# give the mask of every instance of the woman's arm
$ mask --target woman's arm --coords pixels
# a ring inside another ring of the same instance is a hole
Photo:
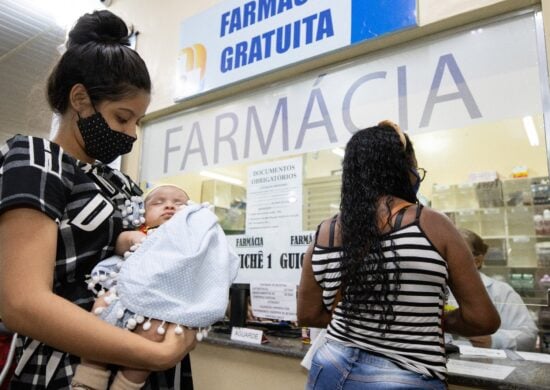
[[[298,322],[300,326],[322,327],[326,327],[331,320],[332,314],[325,309],[322,297],[322,289],[314,278],[312,266],[312,255],[314,243],[311,243],[306,251],[302,268],[300,284],[298,291],[297,312]]]
[[[32,209],[19,208],[7,211],[0,215],[0,316],[11,330],[38,340],[61,350],[87,359],[131,367],[152,370],[162,370],[172,367],[195,346],[194,331],[189,331],[180,336],[176,336],[172,328],[168,329],[163,342],[158,343],[106,323],[90,313],[52,292],[54,268],[56,255],[57,229],[56,223],[42,213]]]
[[[314,241],[310,244],[305,253],[298,293],[298,321],[300,325],[315,327],[326,327],[332,319],[332,313],[327,310],[323,302],[323,292],[321,287],[315,278],[313,273],[312,260],[313,251],[316,244],[326,247],[333,246],[341,246],[341,238],[338,221],[336,221],[336,225],[334,237],[334,242],[330,242],[330,227],[332,218],[322,222]]]
[[[444,331],[451,333],[456,333],[463,336],[475,336],[491,334],[495,332],[500,325],[500,317],[489,297],[475,266],[472,255],[465,241],[449,219],[445,216],[426,207],[421,216],[420,223],[429,238],[446,260],[448,265],[449,279],[449,286],[460,307],[444,315]]]

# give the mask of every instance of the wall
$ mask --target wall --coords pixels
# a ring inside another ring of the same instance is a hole
[[[195,350],[191,354],[192,367],[194,386],[195,390],[232,390],[236,389],[245,390],[251,389],[276,390],[284,389],[293,390],[304,389],[307,378],[307,371],[300,366],[300,359],[285,357],[279,355],[211,345],[203,342],[198,344]]]

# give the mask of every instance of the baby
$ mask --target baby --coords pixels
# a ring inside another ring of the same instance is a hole
[[[182,326],[194,328],[205,328],[223,317],[227,304],[229,287],[235,278],[239,267],[239,260],[228,244],[215,216],[206,205],[192,204],[184,190],[172,185],[162,185],[150,191],[145,200],[145,223],[140,232],[126,232],[118,238],[115,252],[119,255],[104,260],[95,267],[88,282],[91,290],[99,284],[102,289],[98,293],[100,297],[94,306],[94,313],[114,325],[132,330],[140,326],[145,332],[151,328],[154,320],[161,320],[155,330],[158,335],[165,334],[165,322],[176,323],[175,333],[182,333]],[[83,361],[75,373],[76,383],[93,388],[105,388],[110,373],[96,363]],[[124,368],[116,377],[110,389],[131,388],[141,388],[149,373],[143,371]],[[93,381],[99,376],[103,376],[102,386]],[[204,330],[196,334],[199,341],[205,334]],[[130,249],[134,251],[124,257],[119,256]]]

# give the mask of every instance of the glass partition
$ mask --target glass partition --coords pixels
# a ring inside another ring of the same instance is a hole
[[[406,129],[414,144],[419,165],[428,172],[419,192],[420,201],[445,214],[460,228],[469,229],[483,238],[488,248],[481,271],[490,285],[505,289],[511,287],[519,296],[514,302],[494,297],[496,308],[509,311],[515,319],[524,314],[530,318],[537,334],[531,346],[514,348],[547,352],[550,348],[550,311],[547,306],[550,283],[550,188],[547,145],[542,97],[549,93],[544,48],[540,48],[540,14],[528,12],[520,15],[464,30],[363,59],[267,88],[263,90],[177,115],[146,126],[142,178],[143,186],[161,182],[177,183],[189,192],[191,199],[212,204],[223,228],[233,238],[241,259],[240,283],[264,278],[298,284],[303,253],[318,223],[339,211],[341,164],[345,143],[353,131],[362,126],[369,126],[385,118],[395,118]],[[264,172],[281,172],[291,168],[294,174],[273,176],[292,178],[263,188],[249,176],[255,169]],[[275,229],[248,231],[251,214],[269,219]],[[301,201],[300,211],[284,213]],[[392,81],[391,88],[380,84],[366,84]],[[435,70],[421,74],[431,64]],[[524,329],[516,328],[511,333],[522,333]],[[528,309],[519,314],[518,307]]]

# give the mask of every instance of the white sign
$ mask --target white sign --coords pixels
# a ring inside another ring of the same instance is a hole
[[[529,352],[515,351],[516,355],[517,354],[525,360],[533,361],[550,364],[550,356],[549,354]]]
[[[480,29],[460,32],[428,41],[413,43],[354,61],[344,65],[296,78],[256,92],[229,98],[217,104],[180,113],[147,123],[145,127],[140,181],[155,181],[166,175],[197,171],[210,167],[329,149],[345,144],[355,130],[373,125],[386,118],[393,119],[411,134],[465,127],[509,118],[540,114],[542,108],[534,16],[528,13],[520,17],[487,25]]]
[[[246,234],[253,234],[269,232],[271,233],[275,230],[287,229],[291,227],[301,226],[302,222],[302,157],[293,159],[281,160],[274,162],[249,166],[248,172],[246,223]]]
[[[398,6],[392,2],[367,2],[363,0],[258,0],[245,2],[241,0],[226,0],[203,13],[190,17],[182,22],[180,34],[180,49],[178,57],[176,85],[176,100],[209,90],[293,63],[323,54],[346,46],[405,28],[416,26],[416,0],[400,0]]]
[[[256,280],[297,284],[299,283],[305,252],[314,237],[314,231],[303,231],[287,232],[283,231],[272,231],[265,235],[228,235],[227,238],[230,245],[232,245],[240,259],[240,268],[235,283],[250,283]]]
[[[231,340],[255,344],[262,344],[263,340],[263,331],[254,329],[238,327],[232,327]]]
[[[255,317],[272,319],[276,320],[293,321],[297,321],[297,295],[296,284],[284,283],[256,282],[250,282],[250,293],[252,310]]]

